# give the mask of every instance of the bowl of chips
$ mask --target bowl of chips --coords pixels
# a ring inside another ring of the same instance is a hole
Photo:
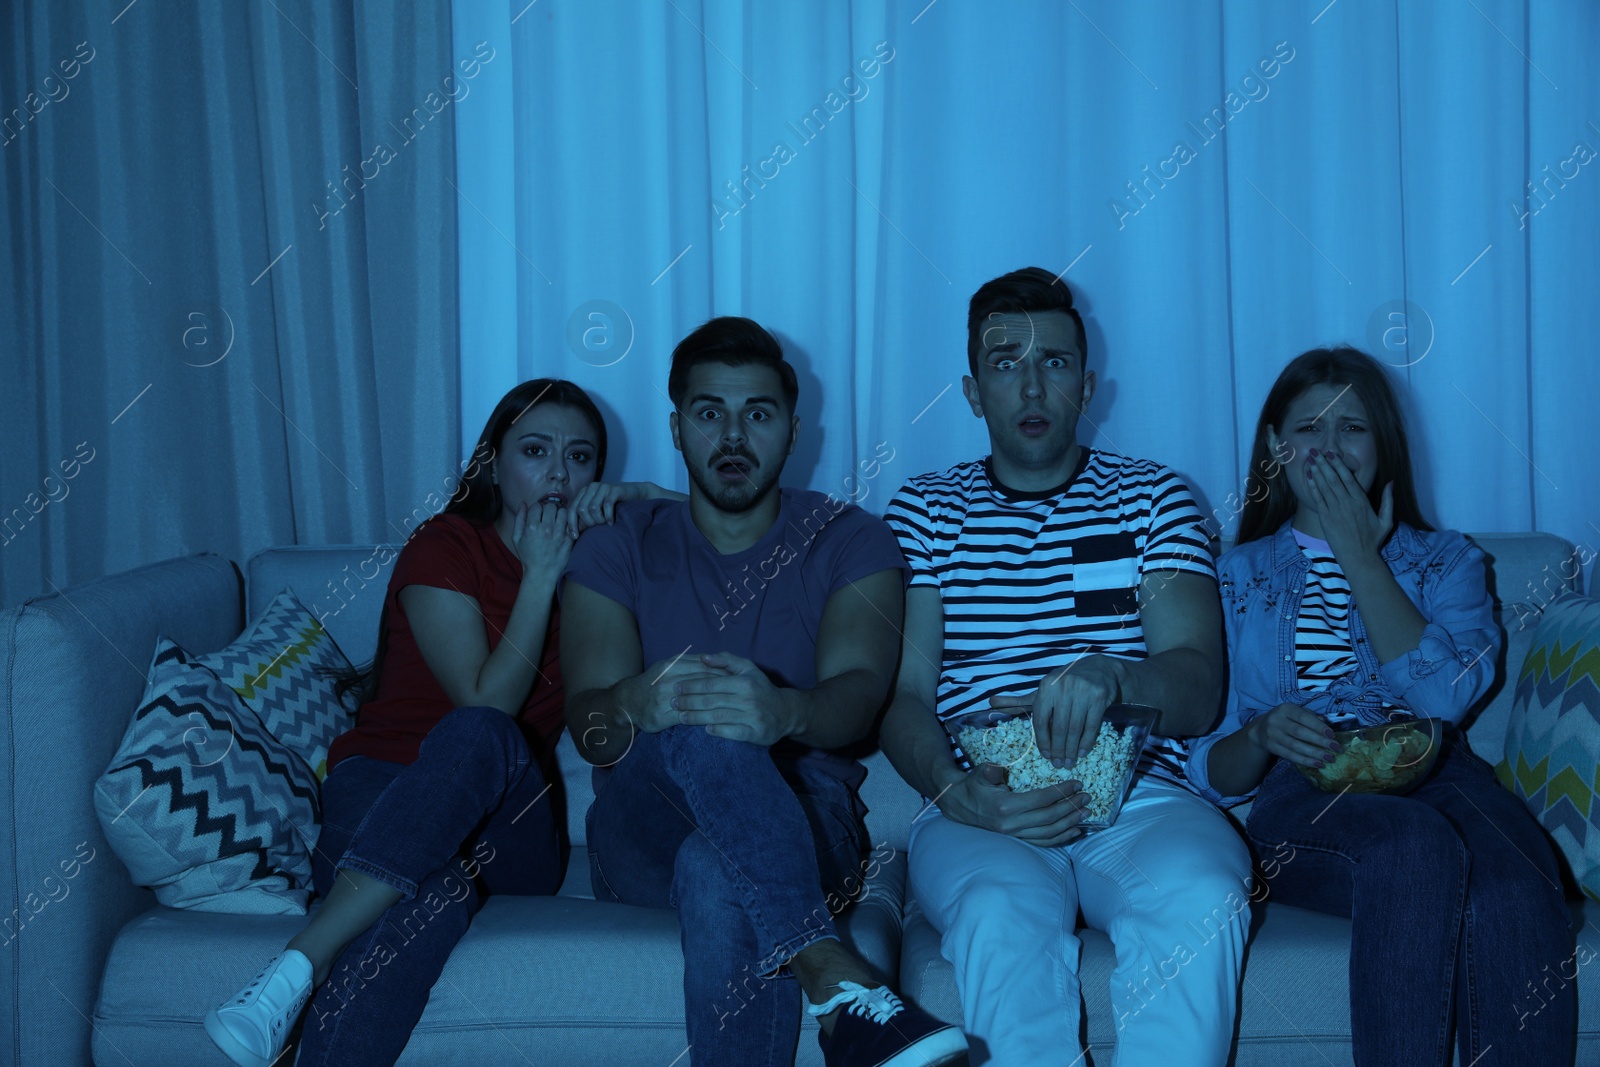
[[[972,764],[993,763],[1006,769],[1008,786],[1015,792],[1034,790],[1069,780],[1078,781],[1088,799],[1080,826],[1085,832],[1109,827],[1115,820],[1159,711],[1144,705],[1118,703],[1106,709],[1092,749],[1073,764],[1057,768],[1038,749],[1030,711],[987,710],[959,715],[947,725]]]
[[[1437,758],[1442,738],[1442,725],[1439,719],[1398,718],[1379,725],[1336,732],[1334,739],[1342,748],[1325,767],[1297,767],[1305,777],[1324,791],[1339,793],[1345,792],[1399,794],[1409,792],[1428,774]]]

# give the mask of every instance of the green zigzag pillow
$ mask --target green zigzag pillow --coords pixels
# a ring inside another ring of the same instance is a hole
[[[224,650],[193,658],[193,663],[210,671],[233,690],[243,705],[256,713],[278,741],[305,760],[319,781],[327,776],[326,755],[331,742],[353,725],[353,712],[339,702],[328,669],[349,670],[350,663],[321,624],[286,587],[251,626]]]
[[[1565,857],[1580,888],[1587,896],[1600,901],[1600,601],[1570,593],[1551,602],[1545,609],[1520,672],[1505,745],[1505,758],[1495,769],[1501,781],[1527,803]]]

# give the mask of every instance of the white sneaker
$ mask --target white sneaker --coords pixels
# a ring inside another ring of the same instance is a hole
[[[313,969],[309,959],[299,951],[290,949],[271,960],[244,989],[226,1003],[208,1012],[205,1018],[206,1031],[216,1045],[240,1067],[270,1067],[281,1056],[289,1033],[311,994]]]

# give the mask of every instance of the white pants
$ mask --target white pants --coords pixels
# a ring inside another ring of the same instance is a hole
[[[1080,1062],[1081,991],[1077,972],[1081,945],[1074,932],[1080,907],[1089,925],[1108,933],[1117,959],[1110,990],[1117,1026],[1116,1067],[1179,1067],[1226,1064],[1233,1033],[1239,976],[1249,921],[1250,857],[1241,837],[1213,805],[1174,783],[1141,776],[1112,827],[1047,850],[1004,835],[952,822],[931,805],[911,826],[909,868],[912,891],[941,937],[941,954],[953,964],[967,1033],[988,1047],[990,1067],[1061,1067]]]

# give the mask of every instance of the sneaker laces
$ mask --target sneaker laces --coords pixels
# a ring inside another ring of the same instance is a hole
[[[884,985],[870,989],[855,982],[841,981],[839,987],[841,991],[823,1004],[809,1006],[807,1010],[811,1016],[825,1015],[841,1007],[854,1014],[867,1018],[880,1025],[885,1024],[894,1016],[905,1010],[902,1001]]]

